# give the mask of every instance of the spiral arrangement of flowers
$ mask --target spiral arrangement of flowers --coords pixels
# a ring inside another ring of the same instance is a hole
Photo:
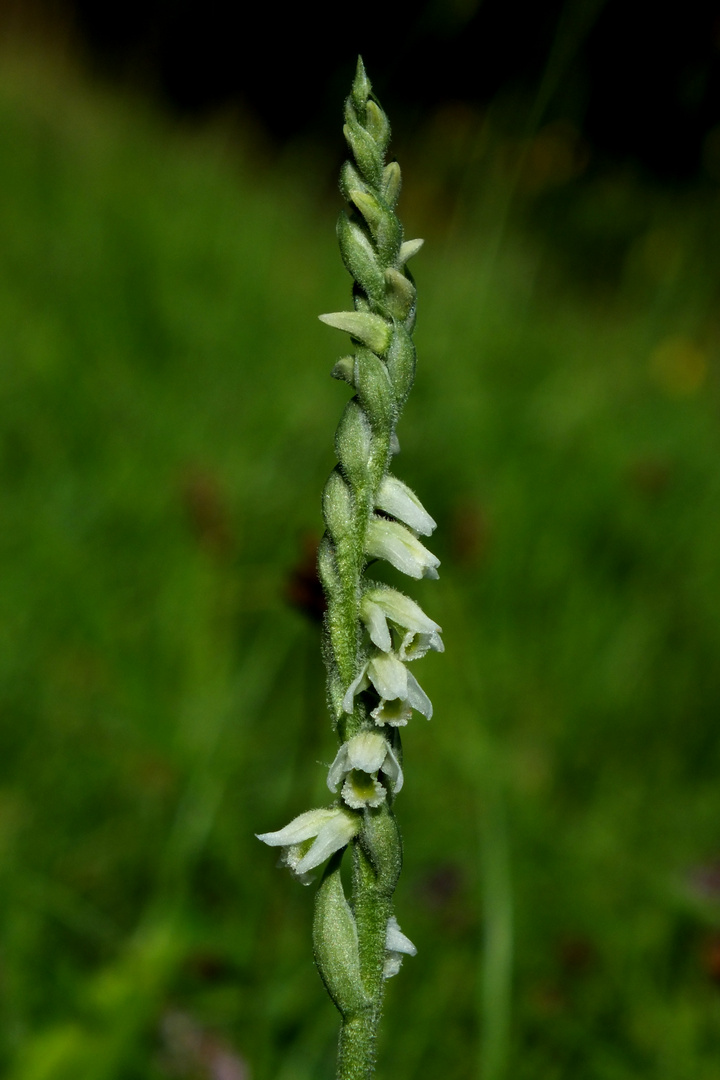
[[[395,920],[392,899],[402,864],[402,846],[392,804],[404,785],[400,731],[415,710],[430,720],[433,706],[408,665],[431,650],[442,651],[441,628],[401,591],[366,577],[366,570],[375,560],[385,560],[411,579],[436,578],[439,561],[419,538],[430,536],[436,525],[415,494],[389,470],[399,447],[395,427],[414,380],[416,355],[413,339],[417,293],[406,263],[422,246],[422,240],[405,241],[395,209],[402,181],[398,163],[385,161],[391,128],[359,60],[350,96],[346,99],[344,132],[352,157],[341,169],[340,187],[350,209],[340,213],[337,230],[342,258],[353,279],[353,310],[319,316],[325,323],[351,335],[351,352],[339,359],[331,373],[354,389],[335,434],[337,465],[326,483],[322,501],[326,530],[319,551],[319,572],[327,600],[324,635],[329,707],[341,745],[328,773],[328,788],[337,795],[333,805],[301,814],[282,830],[258,835],[261,841],[282,848],[282,861],[304,884],[327,861],[316,899],[313,937],[316,965],[342,1017],[337,1080],[368,1080],[374,1073],[375,1045],[385,979],[398,972],[402,956],[417,952]],[[340,863],[347,849],[352,850],[352,889],[348,901],[340,875]]]

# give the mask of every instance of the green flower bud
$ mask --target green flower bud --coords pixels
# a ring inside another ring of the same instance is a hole
[[[387,203],[390,208],[394,208],[399,197],[402,182],[400,166],[395,160],[386,165],[383,171],[383,176],[381,188],[381,192]]]
[[[382,154],[374,139],[360,124],[353,116],[348,115],[343,130],[347,142],[359,167],[360,171],[367,183],[376,186],[380,183],[382,172]]]
[[[357,399],[353,398],[347,405],[337,428],[335,440],[336,452],[344,474],[353,485],[363,485],[367,480],[371,470],[373,455],[373,435],[370,423]]]
[[[350,220],[343,210],[338,218],[337,234],[343,262],[351,275],[362,287],[371,299],[380,304],[385,296],[385,280],[375,250],[363,229],[357,223]]]
[[[330,475],[326,483],[323,495],[323,513],[327,529],[331,537],[335,540],[345,535],[352,529],[353,521],[353,499],[351,491],[337,468]]]
[[[386,365],[370,349],[359,349],[356,355],[353,380],[360,400],[373,427],[385,430],[392,424],[395,414],[395,396]]]
[[[387,288],[386,295],[391,315],[398,320],[404,321],[410,314],[415,304],[416,298],[416,290],[412,282],[403,274],[391,267],[385,271],[385,280]]]
[[[373,99],[367,100],[366,111],[365,126],[374,139],[381,153],[384,154],[390,139],[390,127],[389,122],[385,114],[379,107]]]
[[[327,535],[322,539],[318,548],[318,575],[323,586],[326,591],[334,591],[338,588],[340,583],[338,573],[333,547]]]
[[[328,325],[346,332],[380,356],[384,356],[390,344],[391,330],[383,318],[377,315],[362,311],[342,312],[319,315],[320,320]]]
[[[334,366],[331,372],[331,377],[345,382],[354,387],[354,378],[355,358],[351,356],[346,356],[339,359]]]
[[[391,342],[387,354],[387,367],[400,409],[404,403],[413,385],[416,363],[416,352],[411,338],[408,332],[401,323],[395,323]]]
[[[351,90],[351,99],[354,105],[357,110],[364,110],[368,98],[371,92],[371,85],[366,73],[362,58],[358,57],[356,71]]]
[[[402,227],[397,217],[389,206],[372,193],[353,189],[350,193],[352,201],[364,218],[377,245],[379,256],[386,266],[392,264],[397,260],[402,242]]]
[[[356,191],[367,194],[370,190],[358,171],[350,161],[346,160],[341,169],[339,181],[340,190],[348,203],[354,203],[351,192]]]
[[[424,243],[424,239],[416,239],[403,242],[400,249],[398,259],[398,263],[403,266],[420,250]]]

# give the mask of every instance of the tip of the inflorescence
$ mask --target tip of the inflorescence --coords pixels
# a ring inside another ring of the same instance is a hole
[[[365,104],[371,92],[371,85],[366,73],[362,57],[358,56],[356,72],[352,88],[352,95],[355,105],[359,108]]]

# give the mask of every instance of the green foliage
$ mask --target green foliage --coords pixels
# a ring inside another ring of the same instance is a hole
[[[186,133],[67,81],[5,65],[0,94],[0,427],[1,431],[0,650],[1,762],[0,1072],[14,1080],[120,1080],[209,1075],[213,1053],[243,1058],[256,1080],[314,1080],[334,1074],[335,1017],[307,955],[311,896],[258,857],[254,829],[307,807],[307,775],[318,775],[317,805],[336,743],[324,713],[318,630],[286,602],[309,596],[301,536],[321,529],[317,494],[333,462],[328,433],[346,388],[324,377],[334,357],[314,313],[346,298],[325,206],[314,205],[292,161],[269,170],[219,132]],[[717,192],[670,197],[626,176],[568,181],[558,192],[521,193],[496,244],[503,145],[485,150],[454,209],[442,201],[441,155],[426,152],[407,164],[403,217],[431,238],[422,265],[421,369],[401,424],[402,473],[434,511],[443,574],[431,611],[445,629],[447,656],[426,661],[425,685],[437,708],[431,729],[416,716],[402,800],[407,864],[397,892],[403,925],[419,956],[389,984],[382,1077],[470,1077],[711,1080],[720,1054],[717,883],[711,871],[720,849],[720,748],[716,728],[720,638]]]

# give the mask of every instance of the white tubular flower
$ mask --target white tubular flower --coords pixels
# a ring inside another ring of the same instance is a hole
[[[369,523],[366,539],[366,553],[371,556],[385,559],[402,572],[415,579],[425,578],[438,579],[437,568],[441,562],[425,547],[410,530],[397,522],[375,517]]]
[[[433,716],[432,703],[415,678],[394,653],[378,652],[372,656],[355,680],[349,686],[343,700],[343,710],[347,713],[352,713],[355,696],[372,685],[380,696],[380,702],[371,714],[377,725],[405,726],[409,719],[413,708],[430,720]]]
[[[404,955],[417,956],[417,949],[407,936],[402,933],[395,917],[391,916],[388,921],[386,935],[386,954],[383,973],[385,979],[393,977],[399,972]]]
[[[407,525],[415,532],[421,535],[430,536],[436,527],[436,523],[422,505],[420,501],[410,488],[397,478],[387,474],[380,483],[375,502],[376,507]]]
[[[354,809],[379,806],[385,798],[385,790],[376,775],[381,770],[387,777],[395,795],[403,787],[403,774],[399,761],[386,739],[380,734],[372,731],[359,733],[343,744],[329,770],[327,782],[330,790],[336,792],[339,784],[344,781],[341,794],[345,802]]]
[[[263,834],[256,834],[257,838],[270,846],[282,847],[281,862],[289,868],[292,874],[304,884],[309,884],[313,878],[312,871],[338,850],[346,846],[360,828],[362,818],[340,807],[311,810],[301,814],[281,830]]]
[[[441,627],[427,616],[416,603],[396,590],[385,587],[369,589],[364,595],[360,605],[360,614],[372,641],[382,652],[391,652],[393,642],[388,625],[388,619],[397,628],[404,631],[398,653],[399,658],[404,661],[417,659],[423,656],[431,649],[440,652],[444,652],[444,645],[440,637]]]

